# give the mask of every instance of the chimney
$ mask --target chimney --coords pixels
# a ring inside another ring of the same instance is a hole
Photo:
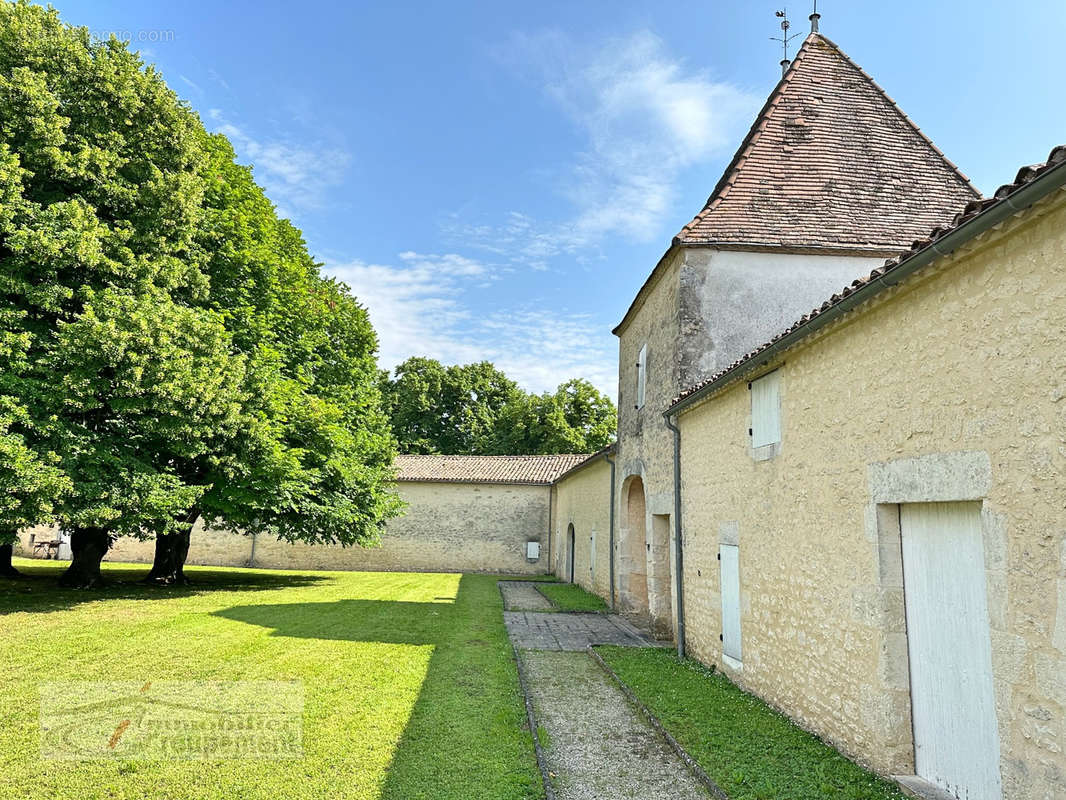
[[[809,18],[811,22],[811,33],[819,33],[819,21],[821,16],[818,12],[813,12]]]
[[[782,69],[782,78],[786,74],[791,63],[790,59],[785,59],[780,62]]]

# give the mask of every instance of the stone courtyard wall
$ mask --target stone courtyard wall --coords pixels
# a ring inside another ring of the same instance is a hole
[[[205,530],[200,520],[193,529],[188,563],[194,565],[231,566],[286,569],[489,572],[513,574],[542,574],[548,571],[547,555],[549,487],[537,485],[401,482],[396,489],[409,506],[404,515],[389,521],[380,547],[370,548],[291,544],[266,537],[257,537],[253,545],[253,537],[227,531]],[[120,562],[152,562],[155,542],[123,538],[115,542],[105,560]],[[31,556],[30,538],[53,539],[58,535],[54,529],[40,527],[23,531],[17,550],[19,555]],[[530,562],[526,557],[526,542],[537,541],[540,545],[540,559]]]

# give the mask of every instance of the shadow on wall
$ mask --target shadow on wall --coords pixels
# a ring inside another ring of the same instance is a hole
[[[539,796],[542,791],[529,733],[523,730],[525,712],[519,696],[516,670],[502,616],[502,599],[493,577],[463,575],[454,602],[411,602],[355,599],[333,602],[237,606],[215,612],[216,616],[269,629],[272,636],[432,646],[433,651],[422,686],[390,766],[381,795],[384,800],[409,800],[412,787],[431,787],[431,796],[493,799],[504,796]]]

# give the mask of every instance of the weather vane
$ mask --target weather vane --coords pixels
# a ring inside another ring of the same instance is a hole
[[[789,43],[801,34],[788,34],[792,24],[788,21],[787,8],[776,12],[776,17],[781,19],[780,25],[782,32],[782,37],[770,37],[772,41],[781,42],[783,47],[782,74],[786,73],[790,62],[788,54]]]

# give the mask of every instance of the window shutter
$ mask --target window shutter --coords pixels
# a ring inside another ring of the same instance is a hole
[[[751,429],[752,447],[757,448],[781,442],[780,399],[780,371],[777,370],[751,382],[751,403],[752,425]]]
[[[741,652],[739,553],[739,546],[722,544],[720,548],[720,558],[722,617],[722,633],[723,653],[738,661],[742,661]]]

